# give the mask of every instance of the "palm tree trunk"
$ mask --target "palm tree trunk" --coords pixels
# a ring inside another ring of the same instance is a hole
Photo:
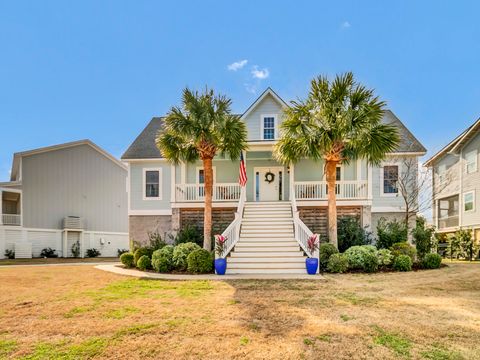
[[[204,217],[204,239],[203,246],[205,250],[212,251],[212,245],[211,241],[212,235],[212,204],[213,182],[213,174],[212,159],[210,158],[203,159],[204,175],[205,196]]]
[[[337,161],[326,161],[326,176],[328,192],[328,232],[329,242],[335,246],[338,250],[337,229],[337,219],[336,196],[336,173]]]

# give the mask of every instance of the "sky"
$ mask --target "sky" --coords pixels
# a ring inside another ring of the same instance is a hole
[[[0,182],[9,180],[12,156],[16,152],[87,138],[119,157],[153,116],[165,115],[171,106],[179,104],[182,89],[186,87],[201,90],[207,86],[232,98],[234,111],[241,113],[270,85],[286,101],[305,97],[312,77],[353,71],[357,80],[375,91],[429,150],[432,155],[480,116],[480,25],[478,18],[480,3],[461,1],[235,1],[46,1],[0,1]]]

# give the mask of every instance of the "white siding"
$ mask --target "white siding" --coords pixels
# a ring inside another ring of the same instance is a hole
[[[171,165],[165,161],[154,161],[140,162],[134,162],[130,163],[130,210],[166,210],[171,209]],[[160,200],[151,200],[153,199],[144,200],[143,195],[144,195],[143,172],[144,170],[149,168],[161,168],[162,170],[161,185],[160,183],[162,196]]]
[[[261,116],[265,114],[270,114],[268,115],[277,114],[277,126],[281,123],[282,119],[282,107],[280,103],[272,96],[269,94],[264,97],[248,115],[244,120],[247,126],[248,132],[248,140],[261,140],[263,137],[261,133]]]

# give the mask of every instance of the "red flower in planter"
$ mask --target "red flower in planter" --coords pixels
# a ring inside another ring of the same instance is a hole
[[[310,252],[312,256],[319,247],[319,241],[318,234],[314,234],[310,236],[307,241],[307,247]]]
[[[225,243],[228,237],[218,234],[214,236],[215,238],[215,250],[216,254],[220,257],[222,257],[224,251]]]

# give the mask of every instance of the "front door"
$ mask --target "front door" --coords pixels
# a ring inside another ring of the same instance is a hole
[[[278,201],[283,199],[283,168],[279,167],[273,168],[255,168],[255,201]]]

